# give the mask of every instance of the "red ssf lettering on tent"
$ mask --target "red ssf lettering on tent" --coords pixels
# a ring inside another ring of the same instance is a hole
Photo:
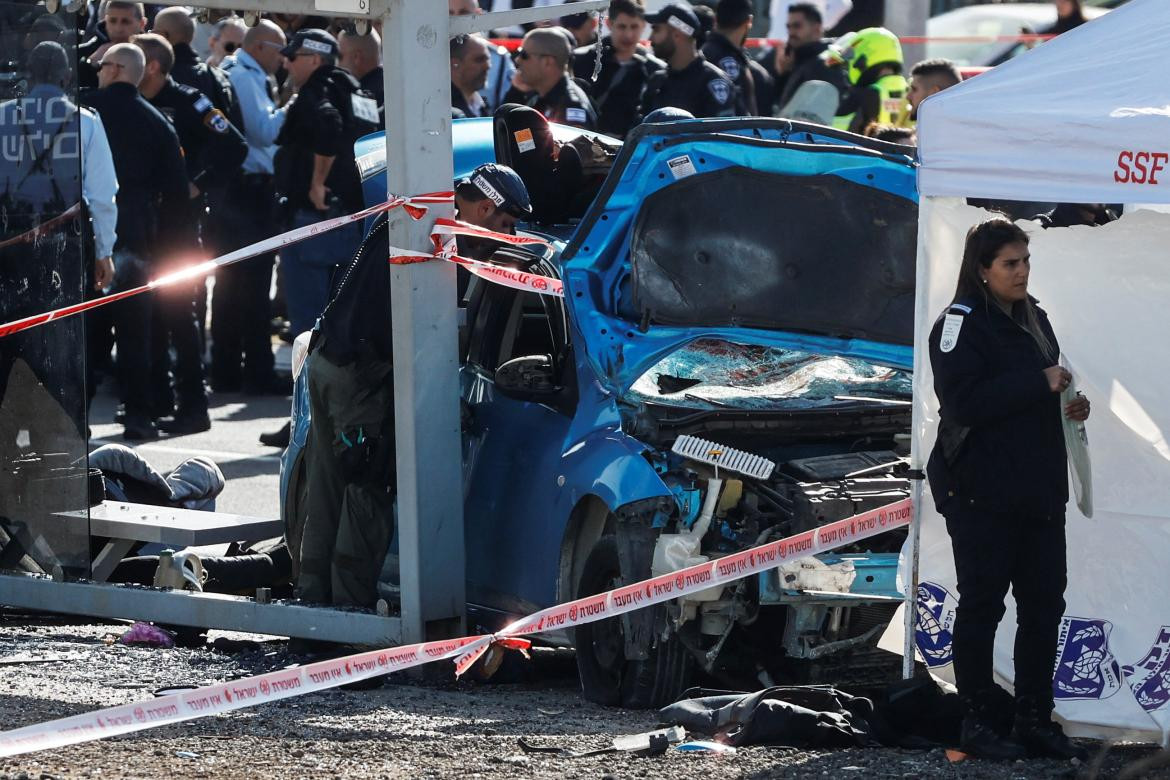
[[[1170,159],[1170,153],[1125,150],[1119,153],[1117,167],[1114,173],[1114,180],[1118,183],[1126,183],[1156,185],[1160,183],[1157,177],[1165,168],[1166,164]]]

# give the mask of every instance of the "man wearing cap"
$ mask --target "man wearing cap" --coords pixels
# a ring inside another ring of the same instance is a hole
[[[734,116],[736,112],[737,90],[734,84],[723,71],[711,64],[697,48],[697,39],[700,32],[700,22],[693,8],[686,2],[671,2],[661,8],[659,12],[648,16],[647,20],[652,26],[651,42],[656,56],[667,63],[667,69],[656,74],[649,80],[643,100],[641,114],[645,115],[656,109],[669,106],[686,110],[698,118]]]
[[[297,228],[362,209],[364,201],[353,151],[353,140],[376,129],[380,120],[375,100],[364,91],[354,77],[336,64],[340,48],[334,37],[322,29],[310,28],[297,31],[282,52],[290,79],[297,92],[276,142],[275,174],[278,197],[284,197],[292,227]],[[361,223],[353,223],[281,250],[292,333],[309,331],[329,300],[330,284],[335,267],[349,261],[361,238]]]
[[[596,127],[596,115],[593,105],[585,91],[570,78],[567,70],[572,52],[569,37],[554,28],[538,28],[527,33],[517,56],[518,76],[531,91],[522,102],[542,113],[548,120],[591,130]]]
[[[289,548],[298,561],[297,594],[305,601],[343,606],[373,607],[377,600],[376,582],[393,532],[393,506],[396,487],[391,290],[387,217],[382,213],[346,271],[322,316],[307,370],[311,422],[306,450],[307,512],[298,542],[296,529],[289,529]],[[507,166],[486,163],[456,184],[457,217],[471,224],[498,232],[513,233],[516,220],[530,215],[529,196],[519,176]],[[460,251],[478,259],[484,255],[460,240]]]
[[[479,166],[468,176],[457,181],[455,191],[456,217],[463,221],[499,233],[514,234],[516,221],[532,219],[532,211],[529,193],[520,176],[511,167],[490,163]],[[472,259],[486,260],[495,248],[496,242],[461,236],[457,240],[458,254]],[[458,300],[462,301],[471,275],[463,268],[458,268]]]

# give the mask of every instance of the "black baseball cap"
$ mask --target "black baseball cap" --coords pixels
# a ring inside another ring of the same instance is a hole
[[[467,185],[475,187],[500,208],[518,218],[525,219],[531,218],[532,212],[529,194],[521,177],[510,167],[494,163],[489,163],[478,166],[469,175],[456,182],[457,187]]]
[[[279,52],[286,57],[291,57],[302,50],[323,55],[336,57],[339,52],[339,46],[336,38],[325,30],[314,28],[308,28],[297,31],[286,46]]]
[[[652,25],[659,24],[668,24],[695,39],[700,38],[702,28],[699,18],[692,6],[686,2],[677,1],[666,4],[657,13],[646,15],[646,22]]]

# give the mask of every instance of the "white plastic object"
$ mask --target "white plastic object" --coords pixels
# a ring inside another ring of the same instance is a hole
[[[631,735],[621,735],[613,738],[613,747],[620,751],[628,751],[632,752],[649,749],[651,737],[660,735],[665,736],[668,743],[675,744],[683,742],[687,736],[684,727],[675,725],[669,728]]]
[[[768,479],[775,469],[775,463],[763,457],[693,436],[685,435],[677,437],[672,447],[672,452],[689,459],[760,480]]]

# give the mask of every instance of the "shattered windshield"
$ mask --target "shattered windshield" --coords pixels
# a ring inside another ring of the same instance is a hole
[[[877,365],[863,360],[790,349],[743,344],[713,339],[701,339],[690,343],[662,359],[636,381],[631,389],[634,399],[670,405],[706,409],[732,408],[743,409],[807,409],[871,399],[876,402],[907,401],[911,398],[911,375],[908,371]]]

